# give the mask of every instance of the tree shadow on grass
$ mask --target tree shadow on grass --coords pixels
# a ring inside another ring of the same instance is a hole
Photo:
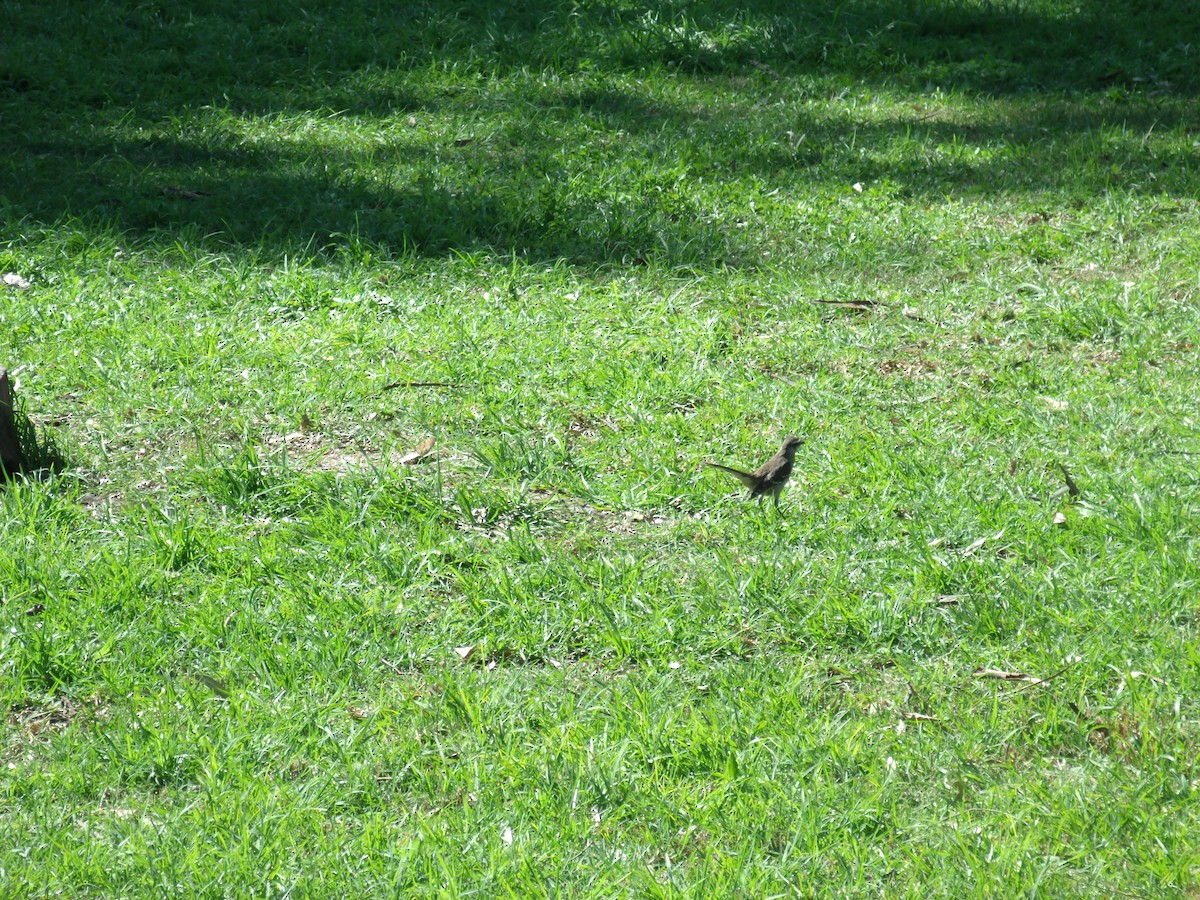
[[[68,458],[51,432],[37,427],[25,412],[22,404],[18,402],[12,413],[12,422],[15,428],[19,451],[18,458],[10,460],[0,460],[0,486],[11,480],[23,478],[37,480],[68,469]]]
[[[244,247],[275,256],[359,240],[396,253],[498,252],[587,264],[658,259],[672,265],[747,265],[755,250],[720,213],[723,184],[738,188],[747,178],[820,187],[873,177],[930,196],[979,195],[1018,184],[1027,191],[1184,191],[1194,186],[1195,153],[1179,146],[1151,153],[1142,138],[1148,129],[1186,127],[1198,78],[1191,54],[1200,44],[1200,27],[1183,3],[1067,5],[1049,2],[996,3],[847,0],[828,8],[773,0],[750,2],[459,4],[431,1],[392,8],[374,2],[237,4],[217,1],[199,4],[25,4],[0,42],[0,111],[9,125],[0,136],[0,203],[8,220],[51,224],[67,216],[154,242],[195,234],[215,248]],[[929,101],[905,120],[848,122],[839,110],[838,89],[905,91]],[[938,96],[948,91],[984,97],[995,116],[967,123],[937,117]],[[717,99],[698,110],[685,98],[639,88],[644,73],[714,90]],[[803,111],[805,97],[830,97],[826,116]],[[964,145],[998,148],[995,154],[960,155]]]

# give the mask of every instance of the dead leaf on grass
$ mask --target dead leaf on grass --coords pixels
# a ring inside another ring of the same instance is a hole
[[[17,273],[13,272],[4,272],[2,278],[4,285],[21,290],[29,289],[31,286],[30,282]]]
[[[454,652],[460,659],[464,663],[469,661],[474,655],[477,649],[477,645],[466,645],[454,648]]]
[[[1062,411],[1069,408],[1069,402],[1046,396],[1042,396],[1038,398],[1045,403],[1052,411]]]
[[[430,454],[434,448],[435,442],[434,437],[426,437],[419,442],[415,449],[401,456],[397,462],[400,465],[412,465]]]
[[[1053,525],[1060,527],[1064,527],[1067,523],[1067,518],[1063,512],[1059,511],[1055,513],[1053,520]]]
[[[980,538],[973,542],[961,551],[964,558],[973,554],[986,545],[990,541],[992,542],[1000,540],[1003,536],[1006,530],[1002,529],[993,536]]]
[[[665,516],[658,513],[652,513],[648,514],[638,511],[627,511],[623,514],[627,522],[636,523],[648,522],[652,524],[663,524],[666,520]]]
[[[1128,674],[1128,680],[1131,681],[1144,678],[1149,680],[1156,685],[1164,685],[1165,683],[1162,679],[1144,672],[1132,670]],[[1118,696],[1124,692],[1127,686],[1127,680],[1123,677],[1118,683],[1116,690]]]

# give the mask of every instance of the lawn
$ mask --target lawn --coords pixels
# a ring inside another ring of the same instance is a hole
[[[450,2],[0,2],[0,273],[0,358],[16,388],[31,471],[0,486],[1,897],[340,897],[1200,896],[1200,21],[1185,1],[931,0],[454,3]],[[805,438],[781,504],[758,504],[709,461],[753,469],[791,433]]]

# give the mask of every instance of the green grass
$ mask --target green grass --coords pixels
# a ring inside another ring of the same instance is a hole
[[[0,361],[14,376],[36,472],[0,487],[1,896],[390,896],[1196,896],[1200,889],[1200,485],[1196,477],[1200,267],[1200,26],[1188,4],[855,0],[821,6],[778,2],[451,4],[0,3],[0,271],[21,273],[30,289],[0,288]],[[781,509],[751,504],[704,460],[756,466],[788,432],[807,437]],[[1026,673],[1045,682],[986,678],[984,669]],[[405,456],[429,436],[435,450],[415,463]],[[1083,493],[1066,495],[1062,463]]]

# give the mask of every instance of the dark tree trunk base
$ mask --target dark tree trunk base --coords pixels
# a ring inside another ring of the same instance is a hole
[[[5,477],[15,474],[24,468],[25,461],[21,450],[17,426],[14,399],[8,374],[5,368],[0,367],[0,471]]]

